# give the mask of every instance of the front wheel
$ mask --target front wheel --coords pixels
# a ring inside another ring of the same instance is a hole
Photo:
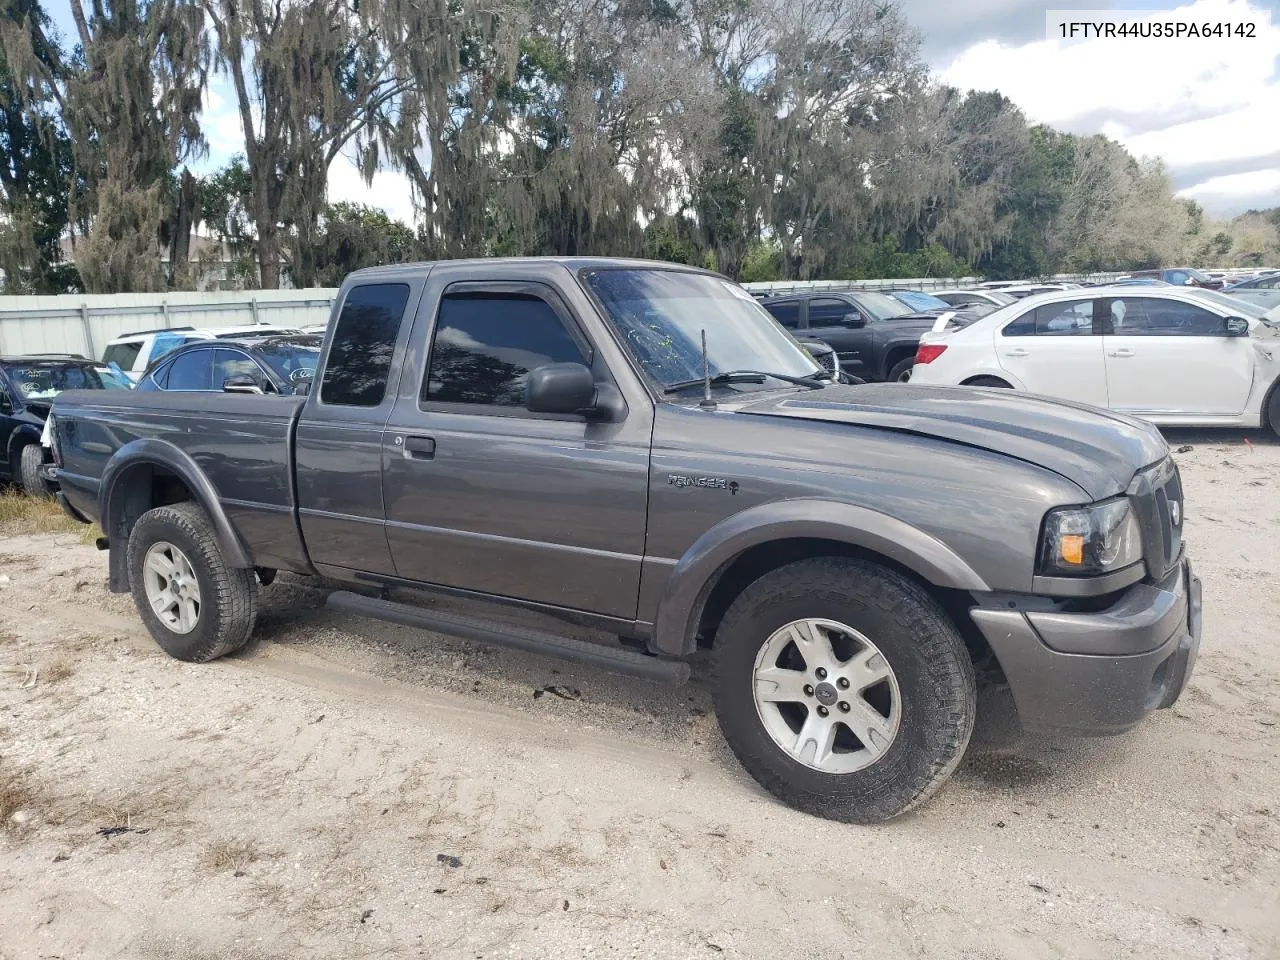
[[[43,449],[38,443],[29,443],[21,449],[19,456],[19,473],[22,487],[26,494],[32,497],[47,498],[48,493],[38,472],[43,464]]]
[[[202,663],[235,651],[248,642],[256,617],[257,588],[253,571],[228,567],[219,550],[217,534],[201,506],[190,502],[155,508],[140,516],[128,539],[127,560],[133,601],[152,636],[164,651],[178,660]]]
[[[797,809],[835,820],[857,823],[879,822],[898,816],[933,796],[960,762],[972,731],[976,710],[976,682],[967,649],[955,626],[925,590],[902,575],[864,560],[818,558],[789,564],[756,580],[734,601],[719,627],[713,664],[715,708],[726,741],[748,772],[770,793]]]

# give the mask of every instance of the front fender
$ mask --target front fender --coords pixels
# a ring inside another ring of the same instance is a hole
[[[39,443],[41,432],[40,428],[27,423],[20,423],[11,433],[7,441],[5,454],[7,462],[14,464],[16,454],[19,448],[32,442]]]
[[[760,504],[725,519],[708,530],[691,545],[669,574],[658,610],[651,643],[657,652],[674,656],[691,654],[696,646],[696,632],[703,608],[714,586],[736,558],[750,548],[772,542],[797,539],[819,539],[833,541],[873,552],[901,565],[934,586],[984,593],[991,589],[977,573],[943,542],[903,521],[863,506],[836,501],[806,498]]]
[[[172,443],[154,438],[142,438],[128,443],[117,450],[108,461],[102,475],[99,489],[100,517],[110,545],[109,570],[109,588],[114,592],[127,592],[129,588],[126,560],[128,537],[133,524],[153,504],[150,495],[139,497],[129,481],[137,468],[159,467],[179,477],[209,517],[216,532],[221,552],[227,565],[236,568],[249,568],[253,566],[249,553],[227,517],[216,490],[202,469],[190,455]]]

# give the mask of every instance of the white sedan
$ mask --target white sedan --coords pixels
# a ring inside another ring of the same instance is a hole
[[[1036,295],[1000,309],[960,329],[936,329],[923,335],[910,378],[911,384],[958,385],[1010,388],[1094,405],[1137,416],[1160,425],[1270,427],[1280,434],[1280,324],[1255,305],[1211,290],[1126,286],[1081,289]]]

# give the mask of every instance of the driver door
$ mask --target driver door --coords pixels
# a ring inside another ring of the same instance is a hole
[[[575,362],[591,366],[598,382],[610,374],[562,297],[549,285],[532,282],[455,282],[434,295],[429,281],[423,309],[436,315],[419,315],[415,324],[432,328],[426,370],[408,368],[383,436],[383,488],[388,540],[397,573],[401,578],[624,618],[635,617],[645,540],[652,411],[632,409],[620,422],[594,423],[576,415],[533,414],[524,407],[524,383],[529,371],[550,363]]]
[[[871,332],[868,328],[868,318],[854,305],[842,299],[829,297],[825,298],[814,298],[808,301],[808,328],[810,334],[828,343],[837,353],[842,369],[849,373],[863,377],[869,376]]]
[[[1250,337],[1226,337],[1226,319],[1199,306],[1179,300],[1148,297],[1112,298],[1109,311],[1109,329],[1103,340],[1110,408],[1141,416],[1239,416],[1243,411],[1252,388],[1254,355]]]

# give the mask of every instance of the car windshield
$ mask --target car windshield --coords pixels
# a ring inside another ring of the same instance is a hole
[[[1267,315],[1267,310],[1257,304],[1234,295],[1206,289],[1198,289],[1191,292],[1196,296],[1214,303],[1220,307],[1228,309],[1235,315],[1252,319],[1261,319]]]
[[[897,290],[891,291],[888,295],[902,302],[914,310],[920,311],[943,310],[953,309],[951,305],[937,297],[921,291]]]
[[[582,280],[645,372],[662,387],[703,378],[701,336],[705,332],[709,376],[749,370],[795,377],[821,376],[823,369],[750,294],[733,283],[711,275],[660,269],[606,269],[583,272]]]
[[[29,400],[53,399],[65,390],[130,389],[127,385],[117,379],[109,370],[86,364],[42,363],[33,363],[13,365],[8,368],[9,375],[24,399]]]
[[[917,312],[917,309],[912,307],[890,295],[876,292],[860,292],[852,295],[854,300],[876,320],[888,320]],[[944,304],[944,308],[951,309]]]
[[[313,380],[319,359],[321,339],[308,337],[290,341],[267,342],[257,346],[255,352],[277,375],[287,382],[295,383],[305,380]]]

